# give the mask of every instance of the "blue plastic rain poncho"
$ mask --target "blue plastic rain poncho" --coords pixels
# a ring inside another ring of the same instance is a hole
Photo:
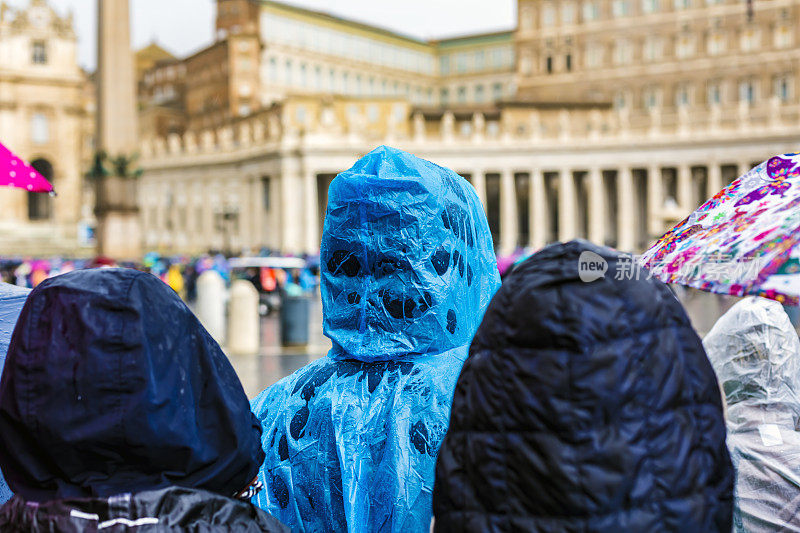
[[[435,460],[448,424],[453,390],[473,335],[500,281],[485,213],[472,187],[454,172],[395,149],[380,146],[331,183],[321,249],[321,286],[325,333],[333,342],[331,353],[267,389],[251,403],[263,426],[263,446],[267,456],[260,475],[268,488],[253,501],[297,531],[427,531],[430,526]]]
[[[11,336],[22,308],[30,291],[27,289],[4,283],[0,283],[0,374],[1,376]],[[11,498],[12,492],[0,471],[0,505],[4,503]]]
[[[724,391],[727,407],[728,445],[737,475],[736,480],[734,522],[735,531],[752,533],[778,531],[800,531],[800,392],[800,341],[787,315],[776,301],[752,297],[739,302],[723,315],[704,339],[704,345]]]

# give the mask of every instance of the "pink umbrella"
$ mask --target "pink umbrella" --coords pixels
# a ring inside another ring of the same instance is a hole
[[[53,186],[44,177],[25,161],[18,157],[2,144],[0,144],[0,186],[9,186],[26,190],[32,192],[54,192]]]

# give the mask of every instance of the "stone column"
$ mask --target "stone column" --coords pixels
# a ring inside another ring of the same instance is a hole
[[[567,109],[562,109],[558,114],[559,136],[559,140],[562,142],[569,141],[571,134],[570,128],[571,124],[570,119],[570,113]]]
[[[647,226],[649,237],[660,235],[664,230],[663,226],[662,211],[664,201],[663,194],[663,184],[660,165],[655,164],[651,164],[647,170],[648,195],[647,199],[648,205],[649,219],[647,222]]]
[[[534,109],[530,111],[529,119],[530,139],[535,141],[540,139],[542,134],[541,127],[541,122],[538,110]]]
[[[412,122],[413,126],[413,138],[414,142],[420,143],[424,142],[425,138],[425,122],[424,117],[420,111],[414,113]]]
[[[576,234],[575,228],[576,218],[576,202],[573,172],[569,169],[564,168],[559,170],[559,232],[558,237],[559,241],[565,242],[574,238]]]
[[[648,135],[652,138],[658,137],[660,133],[661,123],[661,113],[659,108],[656,106],[649,110],[650,126],[649,125]]]
[[[688,214],[693,209],[692,188],[692,176],[690,166],[683,164],[678,167],[677,172],[677,201],[682,211]]]
[[[618,217],[618,238],[617,247],[620,251],[627,252],[633,252],[635,247],[635,213],[633,183],[632,173],[630,167],[621,167],[617,172]]]
[[[745,160],[746,161],[741,161],[737,162],[737,178],[741,177],[743,175],[749,171],[752,167],[749,161]]]
[[[318,203],[317,176],[315,172],[306,169],[303,180],[303,195],[304,211],[303,222],[305,230],[305,240],[304,251],[309,254],[314,255],[319,253],[320,244]]]
[[[546,235],[545,231],[549,222],[548,212],[547,214],[546,195],[542,169],[534,168],[530,174],[530,191],[529,195],[530,209],[529,221],[530,227],[529,233],[531,241],[530,246],[535,249],[542,248],[546,243]]]
[[[264,224],[263,221],[263,194],[260,176],[254,176],[250,181],[250,193],[251,217],[252,229],[250,246],[258,249],[264,245],[262,236]]]
[[[443,116],[441,124],[441,138],[444,143],[450,143],[454,142],[455,128],[455,119],[453,113],[447,110]]]
[[[597,167],[592,167],[589,171],[589,211],[588,215],[589,233],[589,240],[597,244],[603,245],[605,240],[605,230],[606,210],[601,169]]]
[[[501,254],[510,254],[516,249],[519,231],[518,224],[518,218],[514,174],[510,169],[506,169],[501,172],[500,195],[500,248]]]
[[[723,187],[721,168],[719,164],[713,161],[707,168],[708,172],[707,187],[707,197],[710,198],[717,194]]]
[[[472,142],[480,142],[484,139],[485,133],[485,117],[483,113],[477,112],[473,114],[472,123]]]
[[[303,251],[305,243],[303,228],[303,211],[305,211],[305,205],[303,201],[303,192],[304,186],[296,160],[285,160],[279,178],[279,226],[281,234],[280,246],[283,253],[299,253]]]
[[[121,155],[130,156],[138,150],[138,134],[133,54],[130,43],[130,13],[128,0],[97,0],[97,89],[98,101],[96,118],[97,148],[114,157]],[[142,231],[136,192],[137,184],[124,177],[111,175],[98,180],[96,186],[97,245],[98,253],[120,259],[140,259],[142,251]]]
[[[204,236],[212,235],[212,239],[216,233],[215,224],[215,209],[220,206],[215,204],[219,202],[215,197],[215,193],[209,180],[205,180],[201,182],[202,184],[202,196],[203,202],[202,221],[201,225]],[[202,244],[205,245],[209,242],[206,236],[201,239]],[[161,227],[164,228],[163,217],[162,218]]]
[[[691,132],[691,128],[692,124],[689,112],[688,106],[683,105],[678,108],[678,125],[677,132],[678,136],[683,137],[687,137]]]
[[[750,129],[750,105],[745,101],[740,101],[738,106],[737,113],[737,123],[739,131],[745,132]]]
[[[476,191],[478,198],[486,211],[486,194],[485,179],[485,175],[483,170],[474,170],[472,173],[472,177],[471,182]]]
[[[769,100],[769,120],[768,118],[769,127],[773,129],[777,129],[781,128],[782,124],[781,103],[777,95],[773,95]]]
[[[97,131],[99,148],[106,150],[109,154],[115,156],[121,153],[130,154],[136,150],[138,140],[133,53],[130,45],[129,0],[97,0],[98,16],[98,49],[97,76],[98,96]]]

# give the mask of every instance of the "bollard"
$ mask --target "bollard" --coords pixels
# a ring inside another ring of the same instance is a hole
[[[223,344],[225,337],[225,310],[226,290],[225,283],[219,273],[213,270],[208,270],[199,276],[197,283],[197,317],[209,333],[218,343]]]
[[[232,283],[229,304],[227,337],[228,341],[227,346],[229,353],[237,355],[253,355],[258,354],[260,346],[260,330],[259,297],[258,291],[250,281],[244,280],[237,280]]]
[[[310,310],[311,298],[307,296],[284,296],[280,312],[281,337],[283,346],[296,346],[307,345],[309,341],[309,332]]]

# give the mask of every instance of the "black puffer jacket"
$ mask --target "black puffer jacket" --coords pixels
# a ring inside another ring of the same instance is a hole
[[[150,274],[120,269],[76,271],[46,280],[30,293],[17,323],[0,383],[0,466],[16,496],[0,509],[0,531],[122,531],[208,530],[222,527],[239,530],[242,524],[256,531],[282,531],[281,523],[249,504],[232,499],[254,479],[264,456],[260,446],[261,428],[251,411],[240,382],[224,353],[172,289]]]
[[[0,531],[7,533],[42,533],[46,532],[73,533],[141,533],[216,532],[220,531],[241,532],[275,532],[288,533],[289,529],[279,523],[276,519],[247,502],[237,500],[207,491],[178,487],[172,487],[165,489],[126,494],[105,499],[54,500],[38,504],[26,503],[21,497],[15,497],[4,506],[0,518]]]
[[[469,356],[457,384],[449,429],[438,458],[434,496],[435,523],[437,531],[537,531],[726,532],[731,530],[733,470],[725,444],[725,426],[717,381],[701,344],[679,302],[662,282],[651,280],[614,251],[579,241],[549,246],[519,266],[496,294],[472,343]],[[605,277],[587,283],[579,278],[579,260],[607,261]]]

